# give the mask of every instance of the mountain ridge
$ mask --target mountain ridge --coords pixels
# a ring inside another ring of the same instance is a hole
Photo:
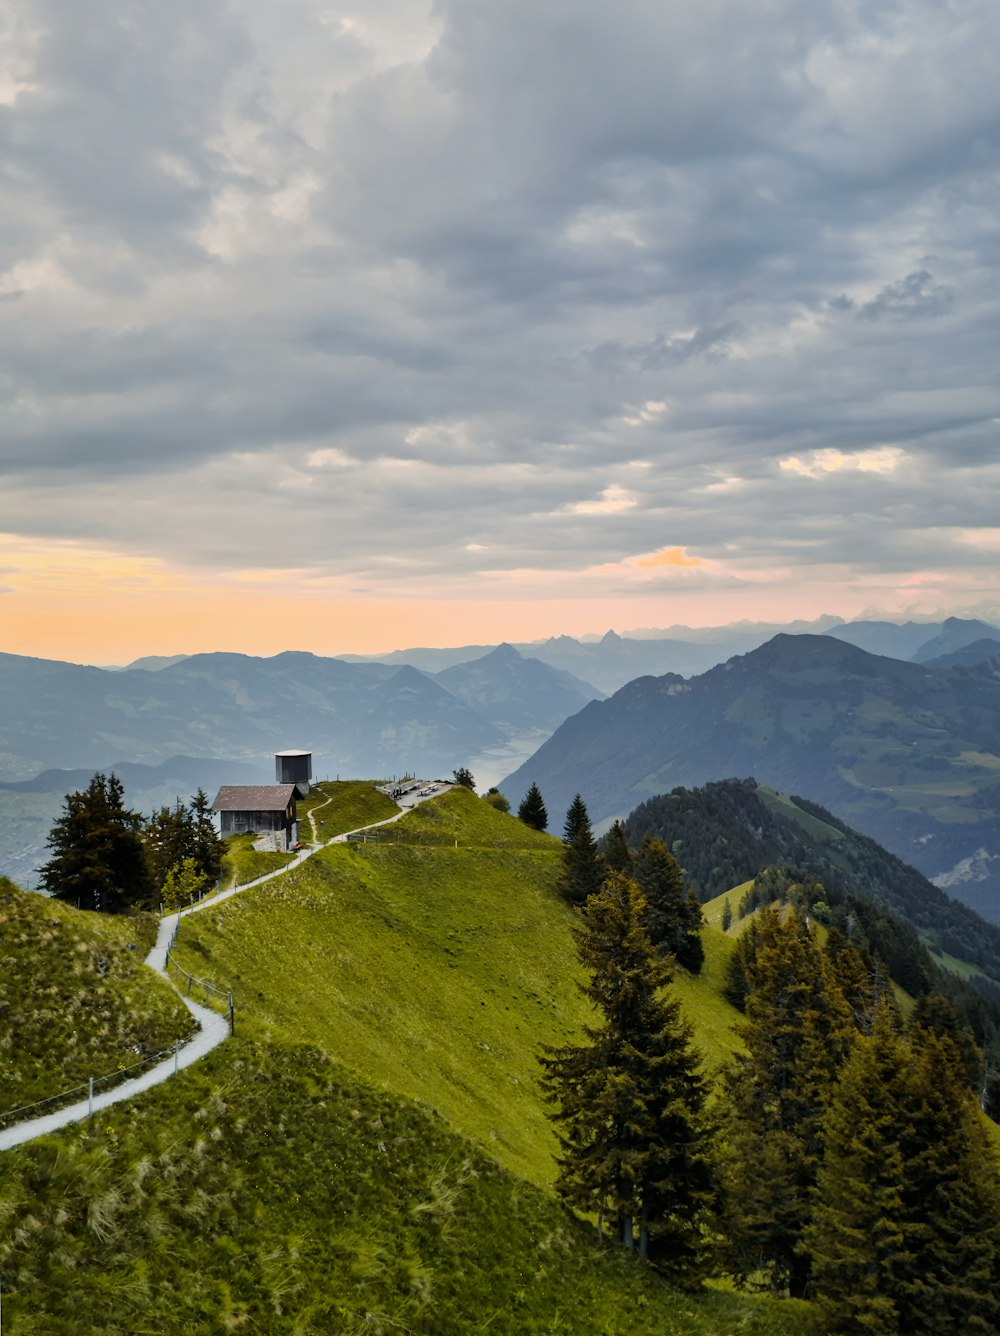
[[[938,669],[872,654],[832,637],[779,635],[758,649],[732,659],[691,680],[669,675],[636,679],[604,702],[593,702],[563,724],[541,748],[499,785],[515,804],[532,781],[538,784],[552,814],[562,811],[579,790],[598,825],[623,816],[644,799],[682,785],[692,787],[735,774],[752,774],[781,791],[805,794],[931,877],[946,874],[981,846],[1000,853],[1000,668],[990,664]],[[953,892],[992,919],[1000,915],[1000,877],[956,887]]]

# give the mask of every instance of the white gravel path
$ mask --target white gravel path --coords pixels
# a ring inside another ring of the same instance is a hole
[[[140,1075],[110,1089],[94,1095],[92,1104],[86,1099],[39,1117],[0,1130],[0,1151],[9,1149],[87,1118],[91,1111],[96,1112],[133,1097],[166,1080],[176,1072],[189,1066],[223,1042],[229,1034],[228,1018],[203,1005],[196,1003],[177,990],[184,1004],[199,1022],[200,1028],[194,1037],[176,1053]],[[215,906],[243,892],[291,872],[325,845],[317,845],[299,852],[295,861],[278,870],[213,896],[195,905],[161,919],[156,941],[144,962],[173,985],[166,972],[166,956],[179,919]],[[398,821],[421,799],[414,795],[399,812],[383,820],[331,838],[326,844],[347,842],[348,836]]]

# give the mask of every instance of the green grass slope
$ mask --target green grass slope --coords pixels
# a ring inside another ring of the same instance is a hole
[[[0,879],[0,1113],[59,1093],[68,1088],[136,1062],[144,1055],[160,1051],[193,1032],[195,1023],[172,989],[142,962],[155,937],[156,926],[153,917],[117,917],[79,911],[70,906],[18,888],[6,879]]]
[[[593,1013],[576,986],[582,978],[571,933],[574,914],[555,892],[561,865],[561,843],[492,808],[466,790],[457,789],[429,802],[384,830],[378,842],[331,846],[288,875],[183,923],[177,954],[184,968],[233,988],[240,1025],[313,1044],[367,1079],[433,1108],[507,1167],[538,1184],[552,1183],[555,1141],[539,1087],[538,1050],[578,1039]],[[732,1028],[739,1015],[721,996],[722,973],[732,945],[718,929],[706,929],[706,968],[697,979],[678,969],[675,985],[710,1071],[728,1059],[738,1042]]]
[[[552,1180],[554,1140],[538,1096],[538,1048],[576,1036],[589,1011],[576,988],[577,962],[570,934],[571,912],[555,895],[561,846],[463,790],[453,790],[387,828],[383,842],[331,846],[286,876],[183,923],[177,955],[184,968],[232,987],[240,1025],[279,1027],[284,1037],[315,1044],[366,1079],[434,1107],[458,1130],[480,1142],[508,1167],[541,1184]]]
[[[315,821],[316,834],[320,843],[335,836],[393,816],[400,810],[396,803],[378,790],[372,781],[328,781],[312,786],[309,795],[297,805],[302,843],[313,842],[310,814]]]
[[[238,1038],[141,1101],[6,1156],[0,1188],[0,1270],[4,1277],[4,1316],[15,1336],[214,1336],[227,1332],[434,1336],[541,1333],[591,1336],[821,1336],[817,1317],[807,1306],[710,1291],[681,1295],[564,1211],[550,1195],[518,1178],[419,1106],[359,1082],[315,1049]]]
[[[5,1277],[5,1309],[16,1333],[210,1334],[242,1330],[265,1333],[559,1333],[643,1336],[819,1336],[821,1325],[811,1307],[711,1289],[681,1295],[564,1210],[552,1193],[554,1140],[538,1086],[538,1049],[578,1037],[590,1013],[578,990],[571,910],[557,898],[560,845],[459,789],[424,805],[388,829],[383,841],[330,847],[281,879],[184,920],[178,949],[186,967],[235,989],[238,1037],[138,1102],[5,1156],[0,1184],[0,1271]],[[710,929],[705,975],[676,984],[712,1067],[730,1047],[716,976],[732,943]]]

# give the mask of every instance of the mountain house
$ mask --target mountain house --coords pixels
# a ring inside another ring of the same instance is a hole
[[[285,851],[295,846],[299,839],[297,800],[301,795],[295,783],[275,785],[221,786],[211,807],[220,817],[220,832],[223,838],[236,834],[255,833],[271,837],[269,844],[278,851]]]

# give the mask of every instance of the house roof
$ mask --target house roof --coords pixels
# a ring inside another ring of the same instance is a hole
[[[285,811],[293,797],[300,796],[295,784],[276,785],[221,786],[212,805],[213,811]]]

